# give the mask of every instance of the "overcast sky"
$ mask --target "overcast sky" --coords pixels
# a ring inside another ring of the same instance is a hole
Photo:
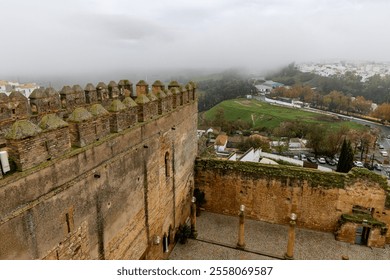
[[[390,1],[386,0],[202,0],[26,0],[0,0],[1,11],[0,24],[0,76],[32,74],[94,73],[119,69],[200,68],[226,68],[237,67],[253,69],[271,69],[290,62],[319,61],[334,59],[390,61]]]

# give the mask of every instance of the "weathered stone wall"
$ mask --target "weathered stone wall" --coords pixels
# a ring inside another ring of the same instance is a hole
[[[386,195],[384,189],[387,184],[386,180],[382,177],[364,169],[353,169],[349,174],[333,173],[326,173],[314,170],[283,166],[272,166],[255,163],[237,162],[214,160],[196,160],[196,186],[205,192],[207,201],[205,208],[210,211],[232,215],[236,215],[241,204],[246,206],[245,211],[247,216],[254,219],[283,224],[288,222],[290,213],[294,212],[298,215],[297,226],[326,231],[335,231],[340,214],[351,213],[354,205],[369,208],[373,208],[380,212],[384,211]],[[374,217],[379,220],[385,222],[381,217]]]
[[[68,234],[63,242],[59,243],[56,247],[43,258],[45,260],[86,260],[90,259],[89,250],[88,252],[89,244],[87,232],[88,227],[86,222],[84,222],[73,232]]]
[[[42,136],[45,140],[46,147],[48,152],[48,156],[51,158],[55,158],[62,155],[67,152],[70,148],[71,147],[70,142],[71,144],[70,139],[69,129],[68,127],[65,127],[61,128],[44,132],[44,135]],[[31,154],[27,154],[26,156],[31,157]]]
[[[182,102],[180,103],[185,104],[189,102],[189,94],[187,90],[183,90],[182,93]]]
[[[109,116],[107,115],[103,116],[101,116],[95,119],[94,119],[93,123],[95,128],[95,139],[98,140],[110,134],[110,125]]]
[[[111,134],[85,147],[72,150],[60,158],[49,161],[26,171],[8,175],[0,180],[0,259],[137,259],[141,258],[156,259],[166,258],[162,248],[162,242],[154,246],[152,237],[157,236],[162,240],[163,235],[173,231],[189,217],[189,197],[192,192],[196,151],[197,103],[193,102],[187,105],[148,122],[140,123],[119,133]]]
[[[346,223],[342,225],[341,225],[339,229],[337,230],[336,235],[336,240],[346,242],[352,244],[356,243],[355,242],[356,229],[357,225],[357,224],[350,223]]]
[[[91,121],[86,121],[82,122],[69,122],[70,139],[71,141],[72,146],[79,147],[83,147],[92,143],[96,140],[96,131],[94,123]]]
[[[390,225],[390,210],[388,209],[383,210],[379,209],[376,209],[375,211],[374,218],[378,220],[383,221],[386,225]],[[389,229],[388,230],[386,234],[386,243],[390,243],[390,227],[388,226]]]
[[[362,226],[362,224],[352,223],[346,223],[342,225],[341,225],[339,229],[337,230],[336,235],[336,240],[346,242],[351,244],[355,244],[355,241],[357,228]],[[375,227],[370,227],[370,232],[368,236],[367,246],[372,247],[383,247],[385,243],[386,239],[385,235],[381,233],[381,228]]]
[[[377,228],[372,228],[370,232],[369,240],[368,241],[367,246],[372,247],[383,247],[383,244],[385,244],[385,235],[382,235],[381,233],[381,229]]]
[[[44,161],[49,158],[48,150],[46,144],[45,137],[41,134],[40,134],[33,137],[29,137],[25,139],[19,140],[15,140],[11,139],[7,140],[7,146],[9,149],[9,156],[14,159],[18,170],[22,171],[32,167]]]
[[[126,111],[122,110],[123,111],[116,112],[112,112],[110,115],[110,131],[113,132],[119,132],[129,127],[128,125],[127,118],[128,120]]]
[[[127,109],[126,114],[126,122],[128,126],[129,127],[130,127],[136,124],[138,120],[137,115],[137,108],[135,107],[131,107]]]

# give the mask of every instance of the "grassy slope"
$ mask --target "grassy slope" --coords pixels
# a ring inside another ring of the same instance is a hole
[[[299,109],[287,108],[273,105],[255,100],[237,99],[232,100],[227,100],[220,103],[205,113],[204,118],[208,120],[212,120],[218,108],[223,108],[225,113],[225,118],[230,121],[233,121],[239,119],[250,122],[255,127],[264,127],[270,129],[272,129],[280,125],[280,123],[285,121],[300,120],[301,122],[310,123],[323,124],[327,125],[331,128],[337,128],[344,125],[354,129],[364,129],[364,126],[350,121],[337,121],[334,119],[325,115],[308,112]]]

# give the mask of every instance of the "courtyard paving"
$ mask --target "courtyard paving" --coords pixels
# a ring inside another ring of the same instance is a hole
[[[238,234],[238,217],[229,216],[207,212],[202,212],[201,216],[197,218],[197,224],[198,236],[197,240],[190,239],[187,244],[177,244],[171,253],[169,259],[176,260],[266,260],[283,259],[287,247],[288,229],[288,225],[279,225],[246,219],[245,222],[245,251],[236,249]],[[390,246],[388,245],[384,248],[375,248],[336,241],[333,234],[329,233],[310,230],[300,228],[296,228],[296,234],[294,255],[294,259],[301,260],[340,260],[344,256],[352,260],[390,260]]]

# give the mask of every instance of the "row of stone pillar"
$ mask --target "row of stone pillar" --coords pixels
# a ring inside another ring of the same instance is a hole
[[[287,249],[284,258],[290,260],[294,259],[295,232],[295,228],[297,216],[295,213],[291,213],[290,218],[289,224],[288,239]],[[245,242],[245,206],[241,204],[240,209],[239,216],[238,239],[237,243],[236,248],[244,250],[246,245]],[[191,234],[192,238],[197,238],[196,219],[196,198],[193,196],[191,206]]]
[[[112,81],[107,84],[100,82],[95,86],[91,83],[87,84],[84,89],[79,85],[69,86],[64,86],[59,93],[51,87],[45,89],[41,88],[35,89],[27,99],[21,92],[13,92],[9,96],[0,93],[0,121],[12,118],[24,118],[33,115],[63,111],[70,113],[77,107],[88,106],[98,103],[105,107],[109,106],[112,101],[117,99],[123,102],[126,97],[130,97],[134,100],[142,95],[148,97],[148,99],[164,99],[171,96],[174,109],[179,105],[195,99],[196,84],[192,81],[183,86],[176,81],[172,81],[168,84],[167,88],[162,82],[158,80],[153,83],[150,91],[148,83],[142,80],[137,83],[135,89],[135,93],[133,90],[133,84],[127,80],[122,80],[118,83]]]
[[[177,89],[174,88],[165,94],[161,89],[157,91],[157,96],[145,89],[146,94],[141,94],[134,100],[129,96],[125,97],[122,101],[118,99],[112,100],[110,104],[105,108],[99,103],[86,107],[81,106],[74,109],[65,121],[55,114],[50,114],[44,115],[38,124],[32,122],[28,120],[19,120],[14,122],[8,131],[5,136],[11,157],[16,163],[18,170],[22,171],[32,167],[45,161],[59,156],[67,152],[71,146],[82,147],[101,139],[111,133],[116,133],[129,128],[140,122],[145,122],[168,112],[195,99],[195,95],[191,95],[191,99],[182,95],[171,94]]]

